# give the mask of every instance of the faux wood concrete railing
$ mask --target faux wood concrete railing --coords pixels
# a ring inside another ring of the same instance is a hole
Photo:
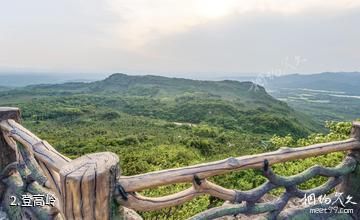
[[[267,219],[290,218],[295,217],[300,214],[292,213],[283,214],[282,211],[290,198],[295,197],[301,198],[306,194],[312,193],[319,195],[329,192],[337,186],[345,195],[351,195],[354,201],[360,202],[360,170],[358,166],[360,159],[360,123],[354,122],[351,136],[348,140],[319,144],[298,148],[282,148],[273,152],[227,159],[220,161],[173,169],[165,170],[132,176],[121,176],[119,169],[119,157],[111,152],[88,154],[74,160],[69,159],[58,152],[48,143],[38,138],[20,124],[20,111],[15,108],[0,108],[0,160],[1,204],[11,219],[108,219],[129,218],[130,214],[132,219],[142,219],[132,210],[143,211],[150,211],[179,205],[200,195],[207,194],[228,201],[234,204],[210,209],[193,217],[192,219],[211,219],[228,215],[267,213]],[[286,177],[279,176],[272,172],[270,165],[277,163],[343,151],[347,151],[348,155],[341,164],[333,168],[314,166],[303,172],[294,176]],[[206,178],[234,171],[254,168],[263,170],[263,174],[268,180],[262,185],[249,191],[242,191],[227,189],[210,182]],[[136,193],[142,190],[170,184],[192,182],[192,187],[176,194],[155,198],[146,197]],[[19,200],[22,195],[44,195],[52,192],[57,199],[54,205],[24,207],[19,205],[12,205],[14,197]],[[330,178],[324,185],[308,190],[301,190],[296,186],[318,175]],[[285,192],[278,200],[264,203],[259,202],[260,198],[270,191],[279,187],[285,188]],[[354,212],[349,218],[357,219],[360,215],[358,204],[353,206]]]

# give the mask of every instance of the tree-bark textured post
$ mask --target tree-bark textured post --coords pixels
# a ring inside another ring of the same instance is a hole
[[[360,150],[353,150],[349,152],[357,161],[357,165],[354,171],[354,172],[351,173],[345,176],[343,181],[341,185],[338,187],[337,191],[345,193],[344,194],[344,199],[348,196],[352,196],[352,201],[356,202],[358,204],[354,204],[348,203],[345,208],[352,208],[354,211],[353,215],[356,216],[360,216]],[[356,139],[360,141],[360,122],[353,122],[353,125],[351,133],[351,137]]]
[[[72,161],[60,169],[60,176],[62,200],[62,212],[66,219],[88,219],[103,220],[112,219],[113,212],[118,212],[115,206],[113,193],[115,192],[116,180],[119,175],[119,157],[115,154],[106,152],[104,153],[97,153],[85,155]]]
[[[5,140],[2,132],[0,130],[0,171],[2,171],[6,166],[12,162],[16,161],[16,154],[12,148],[7,144]],[[4,107],[0,107],[0,121],[6,120],[8,119],[12,119],[18,122],[20,121],[20,110],[17,108]]]
[[[0,172],[3,172],[4,168],[9,164],[16,161],[16,154],[14,150],[8,145],[4,138],[4,135],[0,128]],[[20,110],[17,108],[4,107],[0,107],[0,122],[4,120],[10,119],[14,119],[14,120],[19,122],[20,120]],[[0,180],[0,199],[4,197],[3,196],[6,190],[4,185]]]

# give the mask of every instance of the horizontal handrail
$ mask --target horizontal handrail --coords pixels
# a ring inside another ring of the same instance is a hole
[[[127,200],[123,200],[120,195],[118,196],[120,204],[129,208],[139,211],[144,211],[157,210],[182,204],[187,201],[204,194],[210,195],[220,199],[234,203],[239,203],[243,201],[250,202],[256,202],[264,195],[273,189],[280,187],[289,187],[298,185],[316,176],[335,177],[347,175],[353,171],[357,164],[356,160],[351,157],[347,157],[342,163],[335,167],[331,168],[322,167],[317,165],[310,168],[298,174],[288,177],[279,176],[275,174],[269,169],[263,172],[268,181],[258,187],[248,191],[240,191],[231,189],[227,189],[210,182],[207,180],[193,180],[193,187],[171,195],[155,198],[142,196],[136,193],[127,195]],[[307,191],[296,190],[293,196],[301,197]],[[325,189],[330,190],[332,185]]]
[[[185,167],[158,171],[132,176],[121,176],[119,180],[120,183],[124,189],[129,192],[133,192],[170,184],[188,182],[192,182],[195,174],[198,178],[203,179],[217,175],[226,173],[237,170],[242,170],[254,168],[262,168],[264,160],[268,160],[270,165],[278,163],[310,157],[322,155],[334,152],[353,150],[360,149],[360,141],[354,138],[351,138],[346,140],[312,145],[306,147],[290,148],[281,148],[277,151],[248,156],[243,156],[235,158],[229,158],[224,160]]]

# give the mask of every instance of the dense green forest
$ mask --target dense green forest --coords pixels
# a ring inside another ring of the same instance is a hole
[[[54,85],[38,85],[0,92],[0,106],[13,106],[21,108],[24,126],[40,137],[46,140],[62,153],[72,158],[85,154],[95,152],[110,151],[118,154],[121,161],[122,175],[132,175],[162,169],[184,166],[221,159],[231,156],[239,156],[275,150],[282,146],[294,147],[348,138],[351,126],[350,122],[327,122],[326,127],[320,127],[309,117],[290,108],[287,104],[268,95],[264,89],[249,82],[223,81],[201,81],[151,76],[129,76],[122,74],[115,74],[104,80],[90,83],[70,83]],[[223,202],[206,195],[180,206],[155,212],[140,213],[147,219],[182,219],[214,206],[219,205]],[[248,190],[265,182],[259,170],[246,170],[212,178],[213,181],[225,187],[243,190]],[[298,173],[315,164],[334,166],[343,159],[342,152],[324,156],[276,165],[274,169],[278,174],[287,175]],[[148,196],[166,195],[186,188],[188,184],[178,184],[141,192]],[[323,182],[324,178],[314,178],[303,184],[304,188],[313,187]],[[274,195],[278,194],[281,190],[274,190]]]

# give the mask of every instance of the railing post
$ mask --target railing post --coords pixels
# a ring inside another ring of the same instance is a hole
[[[59,173],[60,177],[62,208],[63,215],[67,219],[94,219],[98,220],[103,219],[109,220],[114,218],[113,214],[118,214],[118,210],[114,210],[115,200],[114,196],[117,178],[119,175],[119,159],[117,155],[109,152],[102,153],[98,153],[88,154],[74,160],[62,167]]]
[[[0,171],[2,171],[6,166],[12,162],[16,161],[16,154],[12,148],[7,144],[4,138],[2,131],[0,131]],[[20,121],[20,111],[18,108],[0,107],[0,121],[6,120],[8,119],[12,119],[18,122]]]
[[[352,201],[358,203],[356,204],[352,204],[350,203],[346,204],[346,208],[352,208],[354,211],[354,215],[356,216],[360,216],[360,150],[353,150],[349,152],[351,156],[356,159],[357,163],[355,170],[351,173],[345,176],[343,181],[336,191],[345,193],[344,194],[344,199],[348,196],[352,196]],[[356,139],[360,141],[360,122],[353,122],[353,125],[351,133],[351,137]]]
[[[0,128],[0,172],[2,172],[7,165],[11,163],[16,161],[16,154],[14,150],[8,145],[4,138],[3,132],[2,132]],[[20,121],[20,110],[17,108],[4,107],[0,107],[0,122],[4,120],[11,119],[12,119],[18,122]],[[5,191],[5,187],[0,181],[0,199],[2,198]]]

